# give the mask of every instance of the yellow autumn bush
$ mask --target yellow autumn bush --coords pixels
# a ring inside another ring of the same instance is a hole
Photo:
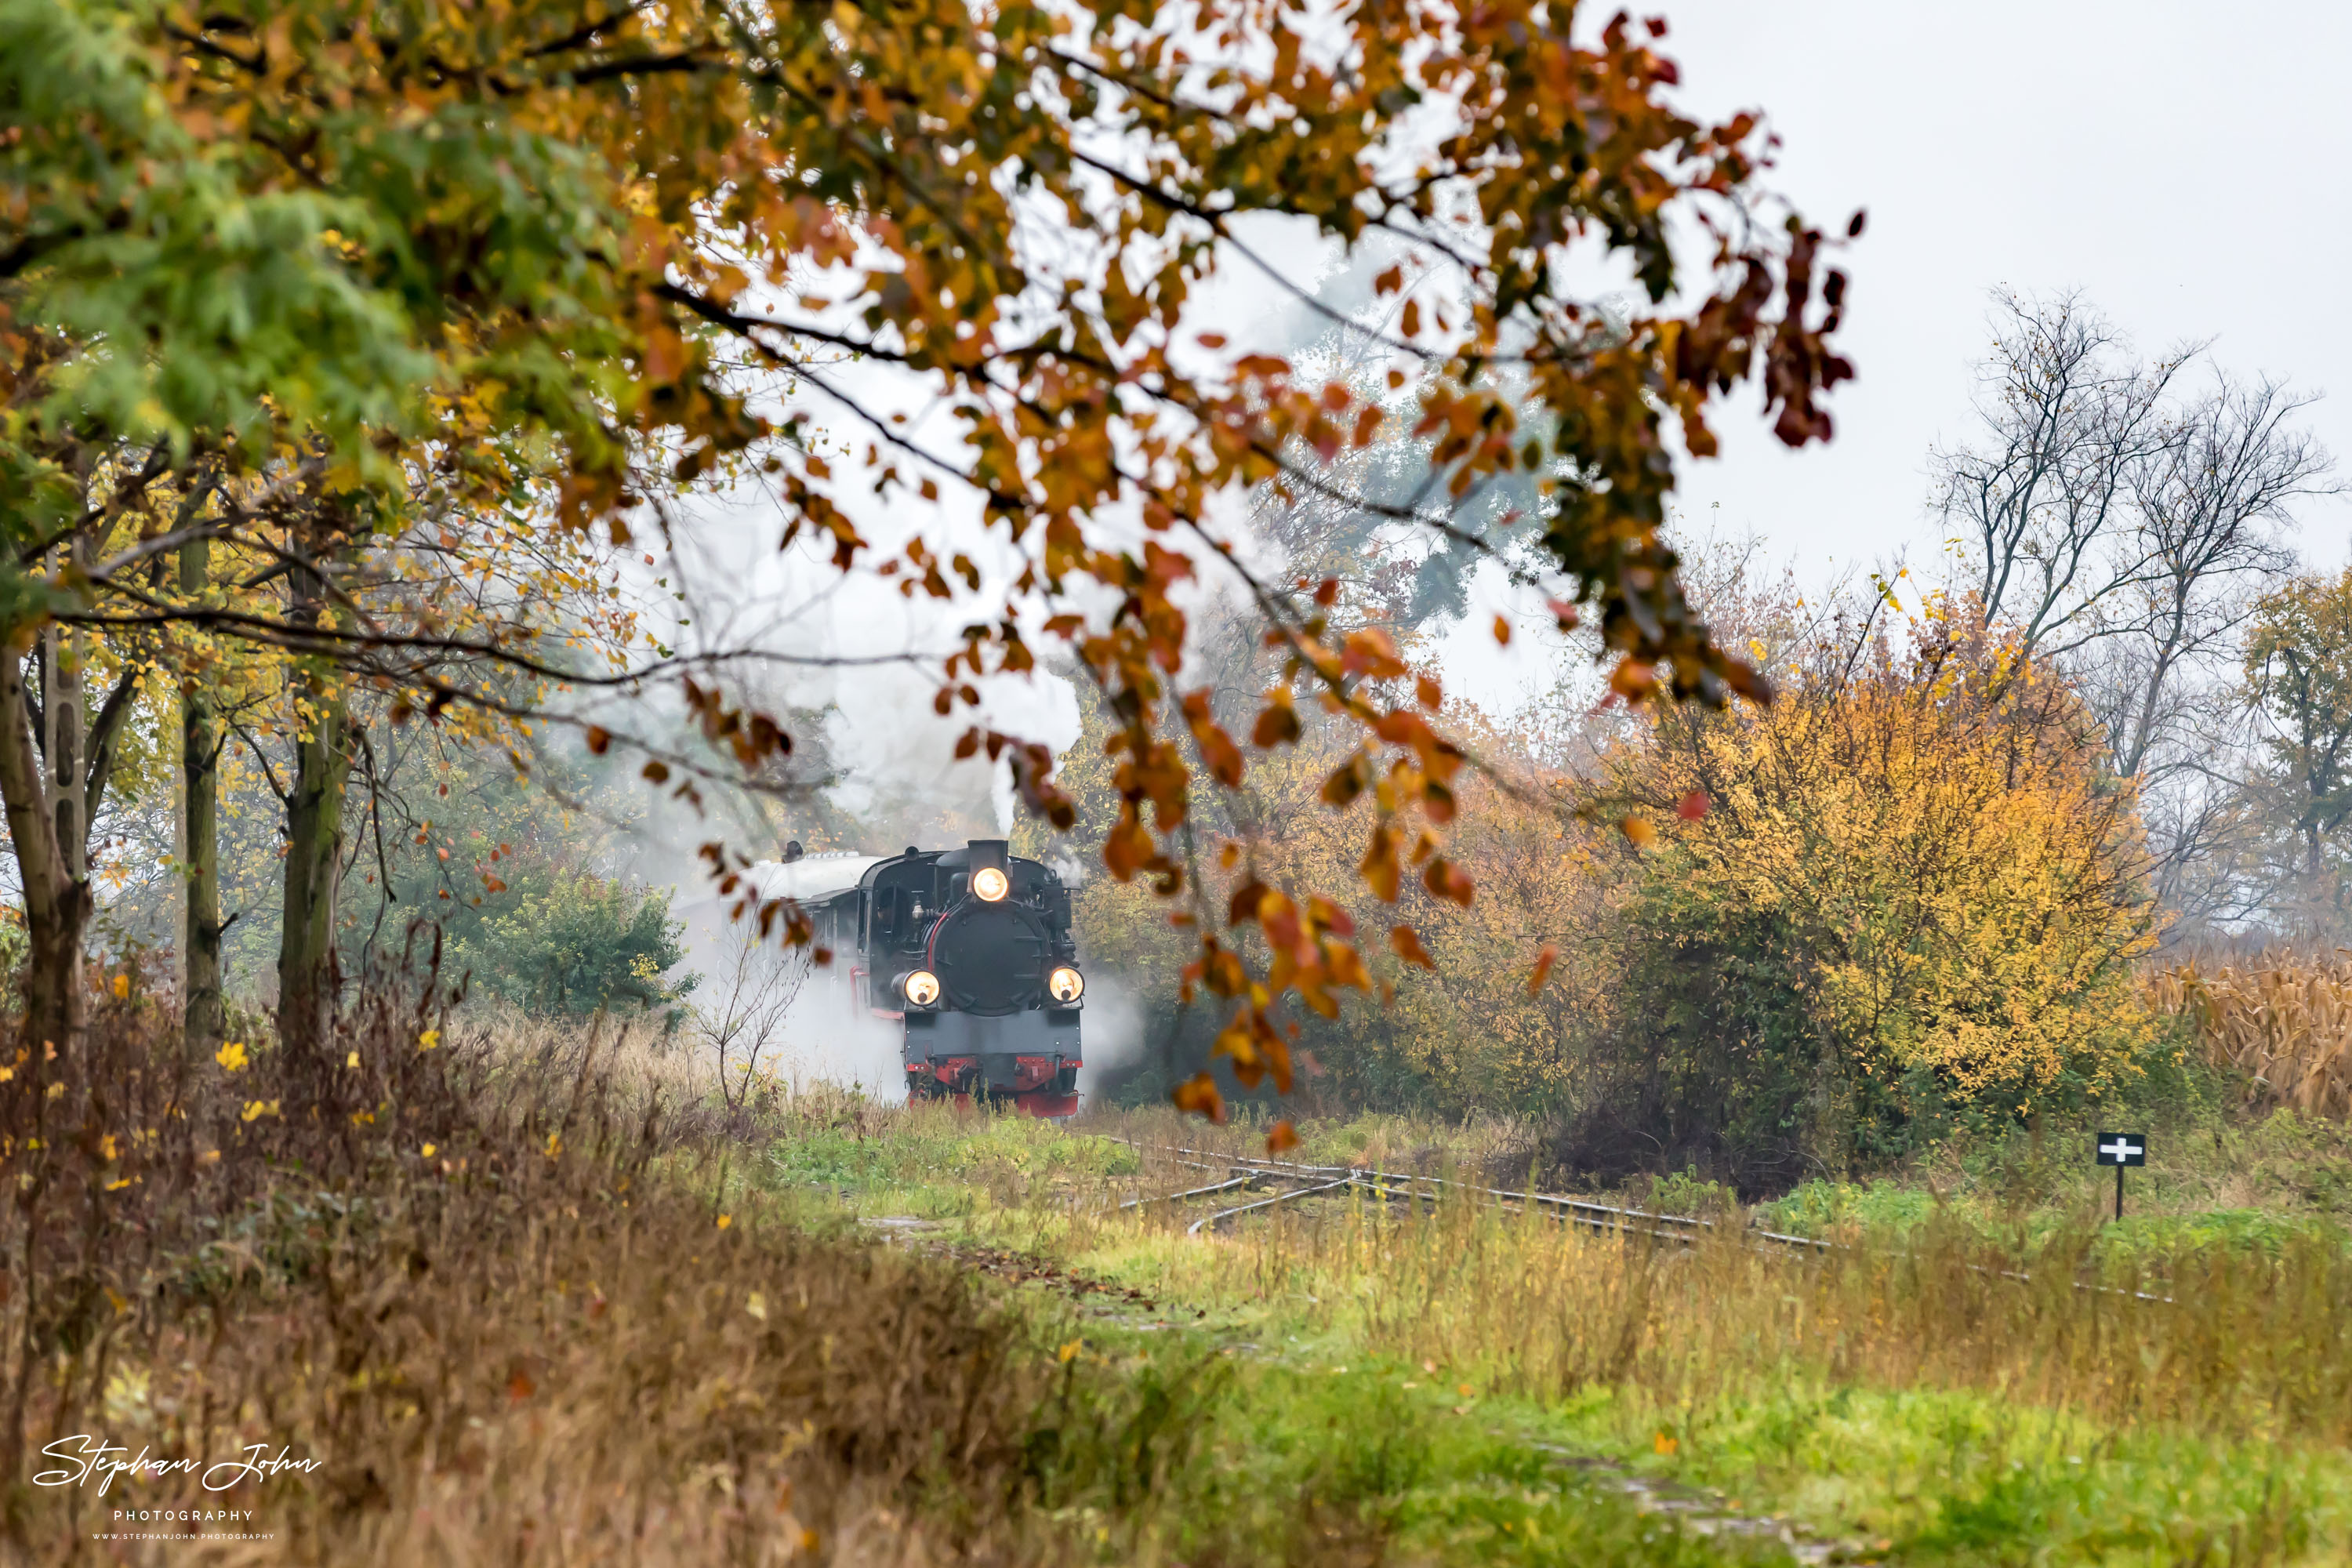
[[[1307,1110],[1361,1106],[1558,1119],[1569,1158],[1608,1174],[1696,1163],[1752,1190],[1897,1154],[1950,1131],[2110,1097],[2129,1086],[2161,1032],[2128,973],[2153,942],[2133,796],[2100,773],[2092,729],[2064,685],[2013,660],[1998,640],[1953,638],[1930,619],[1902,654],[1882,645],[1860,668],[1785,668],[1780,701],[1717,713],[1678,709],[1604,731],[1597,765],[1545,767],[1559,737],[1455,718],[1493,773],[1463,774],[1443,853],[1476,882],[1466,907],[1408,881],[1392,905],[1360,896],[1353,908],[1375,993],[1344,997],[1337,1019],[1292,1019],[1311,1068],[1297,1094]],[[1244,876],[1277,888],[1347,888],[1373,827],[1370,797],[1336,811],[1319,797],[1344,752],[1314,728],[1251,769],[1249,792],[1197,839],[1198,916],[1224,931],[1225,901]],[[1159,1083],[1195,1070],[1224,1016],[1208,1001],[1180,1018],[1172,980],[1196,940],[1145,887],[1097,879],[1078,897],[1078,932],[1093,964],[1145,979],[1140,1011]],[[1096,772],[1082,745],[1067,769],[1084,805]],[[1630,816],[1654,842],[1640,850],[1618,825]],[[1555,954],[1543,985],[1528,984],[1544,951]]]
[[[1991,640],[1948,638],[1932,621],[1914,654],[1885,651],[1860,675],[1800,681],[1769,710],[1664,715],[1649,744],[1617,759],[1620,785],[1657,804],[1703,797],[1708,808],[1693,821],[1659,811],[1669,826],[1626,906],[1621,935],[1628,982],[1614,1037],[1613,1072],[1591,1133],[1604,1157],[1609,1136],[1706,1155],[1751,1187],[1900,1152],[1951,1129],[2116,1094],[2158,1035],[2128,970],[2152,944],[2155,910],[2141,884],[2132,796],[2098,771],[2093,736],[2071,694]]]

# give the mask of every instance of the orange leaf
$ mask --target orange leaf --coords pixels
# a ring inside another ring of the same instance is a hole
[[[1286,1119],[1276,1122],[1267,1134],[1265,1144],[1268,1155],[1275,1156],[1298,1147],[1300,1140],[1290,1121]]]
[[[1499,646],[1507,646],[1511,640],[1512,633],[1509,622],[1505,616],[1498,614],[1493,619],[1493,636]]]
[[[1370,845],[1359,868],[1360,875],[1379,899],[1385,902],[1395,902],[1400,890],[1401,872],[1397,861],[1395,837],[1385,823],[1375,827]]]
[[[1200,1114],[1215,1124],[1224,1121],[1223,1101],[1212,1076],[1204,1071],[1174,1089],[1171,1100],[1181,1111],[1189,1114]]]
[[[1645,817],[1630,816],[1622,820],[1619,826],[1624,837],[1638,849],[1647,849],[1654,846],[1657,837],[1656,829]]]
[[[1559,956],[1559,951],[1556,944],[1547,942],[1540,950],[1527,987],[1529,995],[1534,996],[1541,991]]]
[[[1432,860],[1423,873],[1424,885],[1433,896],[1450,900],[1467,908],[1473,900],[1475,886],[1472,877],[1441,856]]]
[[[1257,717],[1252,734],[1253,743],[1261,749],[1270,749],[1279,743],[1297,741],[1302,732],[1290,691],[1278,688],[1267,692],[1267,705]]]
[[[1633,658],[1619,663],[1609,682],[1613,692],[1630,703],[1640,701],[1654,689],[1657,683],[1654,666]]]
[[[1390,933],[1390,942],[1392,948],[1402,960],[1433,971],[1436,966],[1412,928],[1403,924],[1392,928]]]
[[[592,753],[601,755],[608,751],[612,738],[609,732],[599,726],[590,725],[584,732],[585,744]]]

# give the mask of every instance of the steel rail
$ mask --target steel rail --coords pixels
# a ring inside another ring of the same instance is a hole
[[[1390,1195],[1399,1195],[1395,1184],[1428,1184],[1552,1209],[1559,1217],[1593,1228],[1693,1243],[1698,1233],[1716,1229],[1714,1222],[1696,1217],[1657,1214],[1559,1194],[1498,1189],[1449,1178],[1349,1167],[1314,1165],[1260,1157],[1141,1144],[1123,1139],[1138,1150],[1190,1156],[1180,1164],[1201,1160],[1223,1160],[1229,1168],[1255,1170],[1301,1180],[1343,1173],[1339,1179],[1208,1217],[1213,1220],[1297,1196],[1351,1185]],[[1780,1249],[1822,1252],[1854,1250],[1844,1243],[1763,1230],[1750,1225],[1744,1235]],[[2069,1282],[2076,1291],[2123,1296],[2149,1303],[2176,1304],[2171,1296],[2076,1280]],[[1967,1264],[1969,1270],[2029,1284],[2033,1277],[2028,1271],[1989,1268],[1979,1264]],[[1202,1226],[1197,1222],[1186,1234],[1197,1234]]]
[[[1188,1236],[1200,1234],[1204,1228],[1211,1228],[1226,1219],[1297,1198],[1330,1191],[1349,1185],[1352,1173],[1339,1180],[1316,1186],[1298,1188],[1252,1203],[1216,1212],[1195,1221],[1186,1231]]]
[[[1141,1196],[1122,1202],[1117,1206],[1120,1210],[1138,1207],[1150,1203],[1175,1202],[1229,1190],[1237,1186],[1250,1186],[1262,1179],[1262,1173],[1255,1173],[1209,1185],[1177,1193]]]

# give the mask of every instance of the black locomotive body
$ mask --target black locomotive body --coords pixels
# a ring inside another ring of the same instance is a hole
[[[1076,1110],[1084,981],[1072,936],[1070,895],[1058,875],[1040,862],[1012,857],[1004,840],[973,840],[961,849],[925,852],[913,849],[867,867],[856,886],[808,902],[816,944],[830,949],[851,1007],[903,1026],[903,1058],[910,1096],[976,1096],[1011,1103],[1039,1116],[1065,1116]]]

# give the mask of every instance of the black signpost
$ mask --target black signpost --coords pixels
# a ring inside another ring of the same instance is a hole
[[[2095,1149],[2096,1164],[2115,1166],[2116,1173],[2116,1218],[2120,1221],[2123,1210],[2124,1171],[2126,1167],[2146,1165],[2147,1134],[2102,1132],[2097,1135]]]

